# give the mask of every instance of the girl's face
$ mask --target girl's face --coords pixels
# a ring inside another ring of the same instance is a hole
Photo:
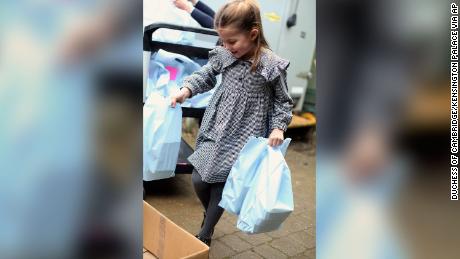
[[[239,59],[242,58],[244,59],[251,58],[254,52],[256,45],[255,39],[256,41],[258,34],[258,29],[253,29],[249,32],[238,30],[231,27],[224,27],[217,30],[225,48],[231,52],[233,56]]]

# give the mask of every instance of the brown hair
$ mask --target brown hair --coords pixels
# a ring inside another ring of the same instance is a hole
[[[262,50],[262,48],[270,48],[264,36],[263,31],[260,10],[258,3],[254,0],[234,0],[225,4],[224,6],[220,8],[215,16],[214,23],[215,29],[230,26],[249,32],[253,29],[257,29],[259,32],[256,41],[256,49],[253,57],[254,61],[250,71],[254,72],[259,64]]]

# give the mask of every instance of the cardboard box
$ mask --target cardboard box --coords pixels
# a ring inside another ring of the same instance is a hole
[[[209,259],[209,247],[205,244],[164,216],[160,212],[144,201],[143,204],[143,247],[147,250],[144,254],[144,257],[149,256],[148,251],[154,256],[146,258],[173,259]]]

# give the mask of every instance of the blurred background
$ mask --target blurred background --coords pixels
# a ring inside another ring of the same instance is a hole
[[[317,258],[457,258],[458,229],[459,207],[456,202],[450,200],[449,96],[450,28],[450,1],[361,1],[355,0],[335,1],[318,1],[317,10],[317,72],[317,137]]]
[[[133,258],[142,256],[142,177],[140,171],[142,160],[142,108],[136,101],[142,98],[142,1],[83,1],[28,0],[24,1],[2,1],[0,11],[0,111],[2,122],[0,128],[0,258]]]

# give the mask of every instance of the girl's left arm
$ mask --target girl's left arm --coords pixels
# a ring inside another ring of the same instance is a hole
[[[292,118],[293,101],[288,92],[287,81],[287,77],[286,70],[280,70],[280,76],[275,80],[274,89],[274,113],[272,118],[271,127],[271,132],[275,129],[279,129],[285,132]]]

